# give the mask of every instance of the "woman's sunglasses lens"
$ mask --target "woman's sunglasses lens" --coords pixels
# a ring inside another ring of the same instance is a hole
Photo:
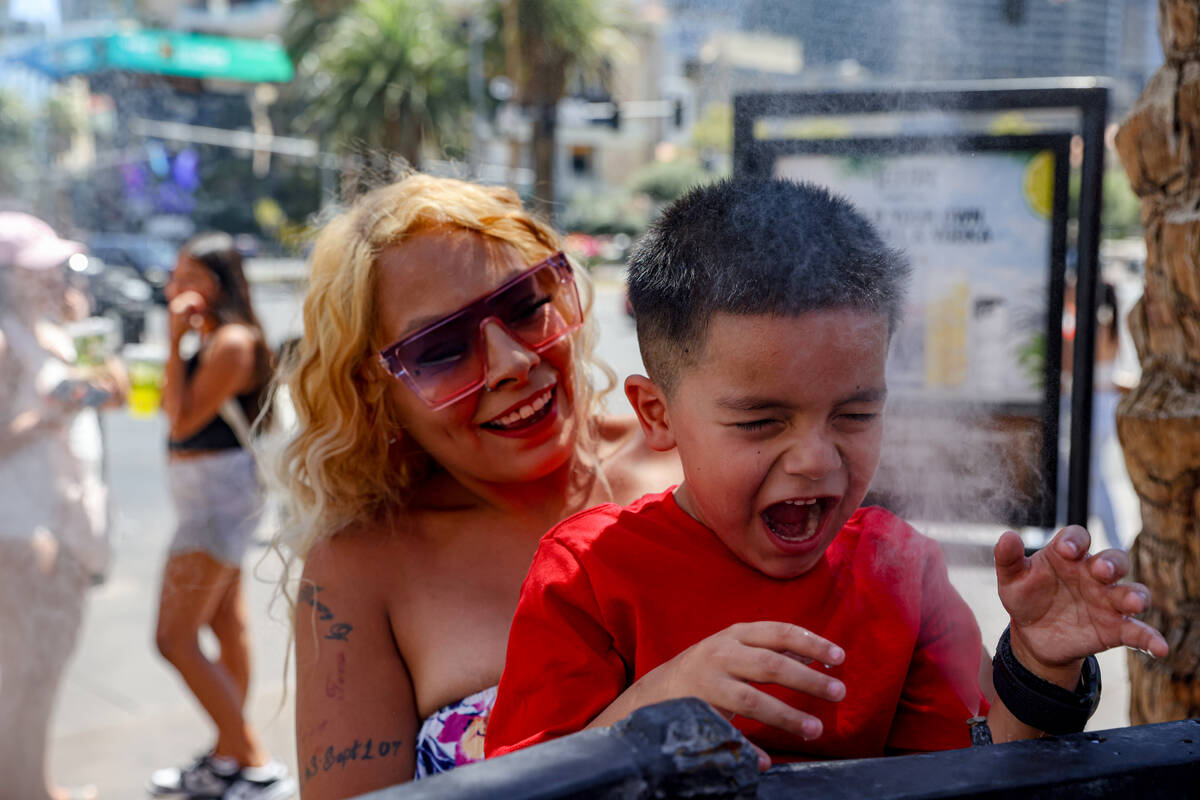
[[[532,270],[519,280],[482,299],[455,317],[384,351],[381,358],[393,376],[403,377],[429,406],[440,408],[481,384],[485,378],[486,367],[479,345],[479,329],[484,319],[499,319],[509,333],[535,352],[544,350],[581,324],[581,312],[573,279],[563,279],[558,260],[552,257],[548,262]]]

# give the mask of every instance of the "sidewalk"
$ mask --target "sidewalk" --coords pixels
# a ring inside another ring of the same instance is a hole
[[[138,572],[145,573],[143,553],[130,556],[105,585],[93,591],[80,646],[68,670],[53,725],[51,750],[52,776],[62,785],[97,784],[101,798],[144,798],[146,779],[155,768],[186,763],[212,743],[214,731],[182,682],[155,650],[153,638],[158,583],[148,586]],[[295,774],[292,696],[284,698],[283,657],[287,647],[287,632],[283,625],[266,616],[274,587],[246,572],[245,577],[253,651],[253,669],[249,714],[268,750]],[[253,564],[264,548],[258,547],[246,563]]]

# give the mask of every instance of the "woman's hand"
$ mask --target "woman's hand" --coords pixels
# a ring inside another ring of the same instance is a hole
[[[592,725],[607,725],[638,708],[673,698],[694,696],[706,701],[727,718],[739,715],[811,740],[822,735],[822,723],[818,718],[799,710],[753,686],[751,682],[775,684],[835,703],[845,698],[846,688],[842,682],[807,665],[817,662],[828,665],[842,664],[845,654],[841,648],[804,628],[784,622],[761,621],[733,625],[703,640],[645,675],[637,681],[594,721]],[[760,768],[765,769],[770,765],[769,757],[758,749]]]
[[[169,303],[168,307],[169,321],[169,335],[171,343],[176,345],[188,331],[199,328],[203,325],[204,317],[207,312],[207,303],[201,293],[191,290],[185,290],[174,296]]]
[[[1069,526],[1060,531],[1048,545],[1026,559],[1020,537],[1011,531],[1002,536],[994,551],[1000,599],[1011,617],[1011,644],[1015,655],[1026,668],[1043,678],[1071,690],[1077,685],[1083,658],[1123,644],[1163,658],[1169,647],[1160,632],[1132,616],[1148,610],[1151,600],[1149,588],[1137,583],[1117,583],[1129,572],[1128,554],[1115,548],[1089,556],[1090,536],[1082,526]]]
[[[108,398],[102,405],[102,409],[112,409],[121,407],[127,402],[130,390],[130,380],[128,372],[121,360],[115,357],[109,357],[105,362],[92,376],[92,384],[107,394]]]

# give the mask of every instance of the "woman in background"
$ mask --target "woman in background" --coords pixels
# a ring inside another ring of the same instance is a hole
[[[0,718],[4,731],[0,738],[0,795],[27,800],[93,796],[95,786],[72,792],[52,787],[48,779],[46,749],[49,724],[57,691],[80,631],[87,588],[106,569],[108,544],[89,516],[86,466],[73,450],[69,432],[82,410],[123,403],[125,389],[119,373],[112,365],[98,365],[86,370],[78,366],[74,342],[62,324],[68,297],[64,266],[69,257],[84,250],[81,244],[60,239],[46,223],[25,213],[0,212]]]
[[[269,800],[290,795],[295,787],[282,764],[270,758],[244,714],[250,675],[249,647],[240,566],[258,523],[261,501],[253,455],[247,448],[249,423],[258,417],[272,369],[270,354],[252,306],[241,258],[230,235],[208,232],[185,242],[167,288],[169,350],[165,368],[163,407],[169,424],[168,480],[178,523],[163,574],[156,635],[158,650],[178,672],[217,729],[215,745],[188,767],[162,769],[153,773],[148,787],[152,794],[191,797],[238,797],[247,800]],[[218,659],[212,660],[200,649],[200,628],[209,627],[221,647]],[[180,345],[188,332],[196,333],[200,345],[190,358],[183,358]]]

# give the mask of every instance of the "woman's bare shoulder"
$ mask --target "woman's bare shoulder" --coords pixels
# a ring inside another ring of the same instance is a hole
[[[637,419],[634,415],[606,415],[596,418],[595,427],[600,451],[599,456],[605,460],[613,458],[620,460],[631,458],[638,459],[660,455],[648,447]]]
[[[201,369],[217,373],[246,373],[253,368],[254,363],[257,335],[250,327],[237,323],[223,325],[214,332],[211,341],[205,347],[201,357]]]
[[[649,492],[661,491],[682,480],[682,471],[675,450],[664,452],[651,449],[646,441],[636,417],[632,415],[603,417],[598,420],[597,433],[600,441],[601,459],[606,466],[607,476],[619,503],[627,503]]]
[[[394,581],[405,562],[403,550],[404,537],[397,535],[392,525],[383,522],[363,520],[353,523],[315,543],[304,558],[303,581],[339,586],[344,585],[366,591],[373,589],[376,582]]]
[[[212,342],[209,348],[211,357],[215,357],[219,354],[234,353],[252,353],[257,344],[258,334],[251,326],[236,322],[221,325],[213,334]]]

